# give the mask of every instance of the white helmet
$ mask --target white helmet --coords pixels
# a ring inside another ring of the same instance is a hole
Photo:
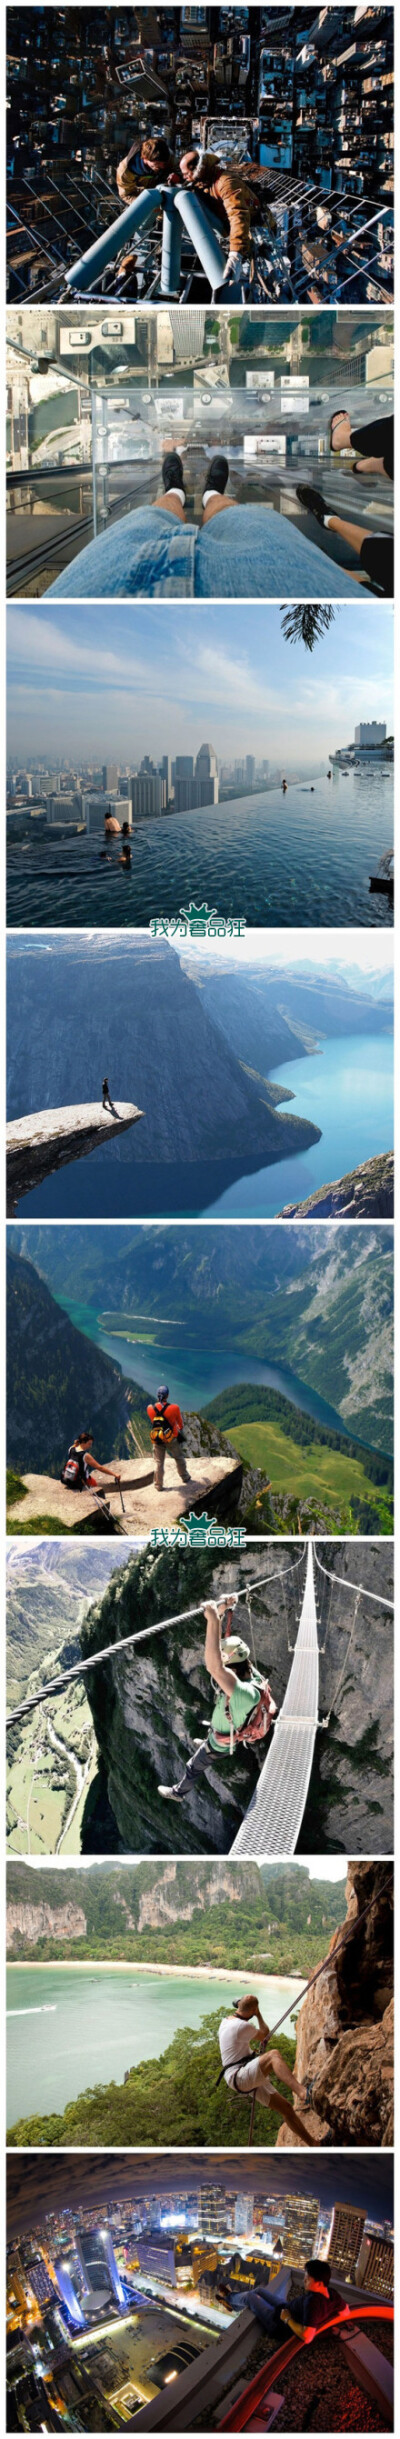
[[[249,1658],[249,1645],[239,1636],[229,1636],[225,1637],[221,1646],[222,1653],[222,1657],[233,1663],[243,1661]]]

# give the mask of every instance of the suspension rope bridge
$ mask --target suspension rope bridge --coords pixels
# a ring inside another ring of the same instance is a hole
[[[372,1599],[385,1608],[393,1610],[393,1601],[339,1576],[324,1566],[309,1540],[305,1584],[296,1644],[286,1691],[253,1797],[230,1850],[232,1855],[261,1856],[295,1853],[309,1790],[317,1729],[328,1727],[338,1688],[326,1719],[319,1719],[319,1651],[314,1561],[331,1582],[357,1594],[356,1609],[345,1659],[339,1679],[339,1687],[344,1676],[361,1596]],[[8,1714],[5,1725],[8,1729],[51,1696],[58,1696],[63,1687],[107,1661],[118,1660],[120,1654],[173,1627],[203,1614],[204,1601],[121,1638],[73,1664],[28,1697]],[[284,1570],[280,1568],[239,1587],[236,1597],[248,1606],[252,1641],[251,1599],[267,1585],[293,1575],[304,1560],[304,1547],[299,1558]]]
[[[347,1590],[352,1590],[358,1593],[362,1593],[363,1597],[373,1601],[383,1608],[394,1609],[394,1600],[384,1597],[379,1593],[370,1591],[361,1584],[357,1584],[350,1579],[339,1576],[336,1571],[327,1569],[315,1551],[316,1562],[320,1569],[334,1585],[339,1584]]]
[[[319,1658],[313,1548],[310,1541],[308,1551],[305,1589],[293,1662],[283,1703],[276,1721],[273,1737],[253,1798],[230,1851],[234,1855],[265,1856],[294,1854],[308,1794],[318,1724]]]
[[[154,1622],[149,1626],[111,1643],[72,1665],[28,1697],[7,1715],[6,1728],[11,1727],[23,1716],[49,1696],[58,1694],[65,1685],[109,1659],[118,1659],[121,1653],[172,1627],[202,1614],[205,1605],[203,1601],[183,1612],[174,1614],[159,1622]],[[248,1594],[276,1580],[280,1581],[288,1574],[293,1574],[304,1558],[304,1549],[300,1558],[287,1568],[276,1570],[246,1586],[238,1587],[237,1598],[245,1603]]]

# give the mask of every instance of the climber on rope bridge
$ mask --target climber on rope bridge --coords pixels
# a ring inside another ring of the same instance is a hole
[[[305,2087],[301,2085],[282,2058],[279,2050],[268,2046],[271,2036],[262,2016],[257,1998],[250,1994],[234,2002],[234,2012],[222,2019],[219,2032],[219,2040],[222,2068],[218,2083],[225,2079],[232,2091],[239,2096],[256,2093],[257,2100],[270,2109],[309,2147],[319,2147],[318,2140],[312,2137],[288,2098],[275,2090],[272,2077],[282,2083],[305,2105],[306,2097]],[[256,2053],[249,2045],[249,2026],[256,2019],[258,2028],[256,2035]]]
[[[206,1631],[204,1663],[213,1684],[216,1698],[206,1738],[199,1741],[193,1755],[188,1761],[181,1779],[170,1786],[159,1785],[159,1794],[181,1802],[190,1791],[192,1779],[203,1770],[207,1753],[232,1756],[240,1745],[249,1746],[267,1737],[277,1710],[268,1681],[262,1676],[251,1659],[247,1643],[240,1636],[231,1636],[229,1628],[239,1594],[230,1594],[217,1603],[209,1602],[204,1604]],[[224,1616],[228,1630],[222,1639],[221,1629]]]

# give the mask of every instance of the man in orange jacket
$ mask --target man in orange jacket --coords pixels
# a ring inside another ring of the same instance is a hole
[[[170,1404],[168,1386],[163,1386],[158,1390],[155,1403],[148,1406],[147,1411],[150,1421],[152,1442],[154,1454],[154,1485],[159,1492],[163,1491],[163,1481],[165,1458],[167,1450],[175,1462],[180,1479],[183,1483],[188,1484],[190,1480],[183,1451],[183,1419],[178,1404]]]

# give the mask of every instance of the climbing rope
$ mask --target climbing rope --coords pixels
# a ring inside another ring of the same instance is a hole
[[[7,1729],[49,1696],[58,1693],[63,1686],[110,1658],[118,1658],[121,1652],[140,1643],[178,1623],[185,1622],[201,1614],[204,1607],[203,1601],[184,1612],[175,1614],[159,1622],[110,1644],[86,1659],[82,1658],[34,1694],[29,1696],[6,1717]],[[271,1582],[295,1570],[290,1568],[283,1570],[277,1570],[247,1587],[245,1593],[242,1586],[238,1587],[237,1597],[245,1602],[247,1593],[254,1593],[255,1589]]]

